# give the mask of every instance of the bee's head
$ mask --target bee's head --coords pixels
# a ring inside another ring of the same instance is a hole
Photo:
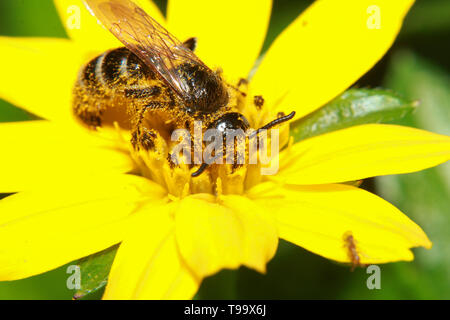
[[[200,113],[204,114],[216,112],[221,107],[225,106],[229,100],[228,92],[220,76],[213,71],[203,65],[191,63],[184,63],[177,66],[177,71],[183,84],[186,89],[187,94],[183,98],[188,114]]]
[[[249,129],[250,125],[247,119],[242,114],[235,112],[231,112],[223,115],[219,118],[214,121],[209,127],[211,129],[215,129],[219,132],[225,135],[227,130],[237,130],[241,129],[244,133]]]
[[[247,131],[250,127],[248,120],[242,114],[235,112],[232,112],[224,114],[217,119],[212,122],[208,127],[208,129],[215,129],[223,135],[225,141],[228,133],[236,132],[236,130],[242,130],[245,135],[250,138],[257,136],[261,131],[270,129],[275,126],[290,120],[295,116],[295,112],[292,112],[288,115],[281,115],[276,119],[268,123],[262,127],[252,132],[248,135]],[[207,169],[209,165],[208,163],[203,163],[198,169],[198,170],[192,173],[192,177],[196,177],[203,173]]]
[[[250,127],[248,120],[242,114],[235,112],[231,112],[222,115],[216,119],[208,126],[208,130],[214,130],[218,133],[223,136],[223,143],[227,144],[227,134],[233,135],[237,133],[242,134],[241,138],[246,136],[246,132]],[[194,178],[202,174],[209,165],[208,163],[203,163],[197,171],[191,174]],[[217,155],[221,157],[224,155],[222,154]],[[215,143],[219,143],[216,140]]]

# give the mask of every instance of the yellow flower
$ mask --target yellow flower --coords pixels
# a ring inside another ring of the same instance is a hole
[[[0,193],[15,193],[0,201],[0,280],[14,280],[32,276],[121,243],[112,267],[104,299],[181,299],[194,297],[202,279],[224,268],[238,268],[241,264],[264,273],[266,264],[275,254],[279,237],[329,259],[348,263],[352,260],[343,237],[351,231],[362,263],[380,263],[414,259],[410,248],[420,246],[431,248],[431,243],[420,227],[394,207],[377,196],[343,182],[381,175],[419,171],[446,161],[450,158],[450,137],[396,125],[363,125],[321,135],[289,146],[280,153],[280,171],[276,176],[263,177],[247,166],[233,174],[220,173],[220,179],[212,181],[209,173],[192,179],[185,168],[173,169],[156,157],[132,151],[126,132],[104,128],[99,134],[82,128],[73,118],[71,112],[71,91],[79,69],[90,59],[108,49],[120,46],[118,41],[96,23],[79,0],[54,0],[70,39],[26,38],[0,37],[0,55],[2,63],[0,82],[0,97],[42,118],[42,120],[1,124]],[[266,101],[261,113],[252,112],[248,102],[245,110],[254,128],[281,112],[296,111],[300,117],[317,109],[341,93],[372,67],[390,47],[413,0],[322,0],[314,3],[279,36],[265,56],[249,84],[248,96],[262,95]],[[186,1],[169,0],[167,20],[150,1],[135,1],[181,40],[194,36],[199,40],[197,55],[212,68],[221,67],[230,83],[248,75],[259,55],[268,25],[271,8],[271,0]],[[73,4],[81,9],[80,29],[73,20]],[[369,6],[376,6],[381,21],[371,21]]]

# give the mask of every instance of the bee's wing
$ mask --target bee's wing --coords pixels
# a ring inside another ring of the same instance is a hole
[[[182,98],[186,98],[189,93],[185,83],[175,69],[178,65],[185,62],[199,64],[206,67],[197,56],[172,35],[163,27],[134,3],[129,0],[83,0],[91,13],[107,28],[130,50],[146,63],[149,67],[160,75],[175,91]]]

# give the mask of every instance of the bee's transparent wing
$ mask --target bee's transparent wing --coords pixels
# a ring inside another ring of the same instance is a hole
[[[156,21],[130,0],[83,0],[91,13],[107,28],[130,50],[136,55],[153,70],[159,74],[175,91],[182,98],[186,98],[189,94],[185,82],[180,79],[180,74],[175,69],[179,64],[187,62],[205,66],[198,57]]]

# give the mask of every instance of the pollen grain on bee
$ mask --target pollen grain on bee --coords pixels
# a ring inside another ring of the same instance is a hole
[[[255,164],[261,164],[261,175],[271,175],[276,174],[278,170],[279,142],[279,129],[270,129],[270,140],[268,137],[268,130],[259,130],[256,135],[254,130],[248,130],[245,132],[241,129],[230,129],[222,130],[215,128],[211,128],[203,132],[201,121],[196,121],[192,135],[188,129],[177,129],[172,132],[171,141],[176,143],[173,147],[170,154],[173,163],[195,164],[230,164],[234,165]]]

